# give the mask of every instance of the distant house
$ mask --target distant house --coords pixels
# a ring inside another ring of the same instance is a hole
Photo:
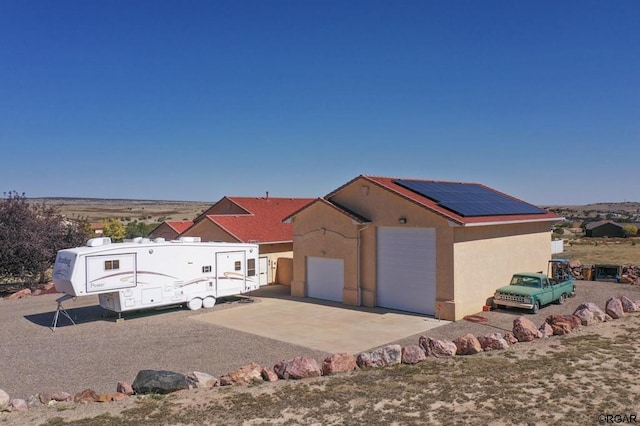
[[[623,226],[619,224],[609,220],[604,221],[590,222],[585,225],[585,237],[608,237],[612,238],[617,237],[625,237],[626,235]]]
[[[91,229],[93,233],[93,236],[101,237],[103,234],[104,230],[104,226],[102,222],[91,222],[90,225]]]
[[[193,225],[193,221],[165,221],[157,227],[150,233],[149,238],[163,238],[166,240],[171,240],[175,239],[183,232]]]
[[[233,197],[225,196],[195,219],[193,225],[178,236],[196,236],[205,241],[239,242],[259,244],[260,256],[260,281],[261,285],[272,283],[290,285],[292,279],[293,269],[292,261],[293,255],[293,230],[291,224],[283,223],[283,219],[313,201],[311,198],[246,197]]]

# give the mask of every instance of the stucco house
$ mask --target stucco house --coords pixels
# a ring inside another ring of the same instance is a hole
[[[293,212],[302,208],[314,199],[308,198],[291,198],[269,197],[267,193],[266,197],[236,197],[226,196],[205,211],[195,219],[193,225],[178,236],[198,236],[204,241],[213,241],[255,243],[259,244],[260,256],[259,261],[260,285],[274,283],[290,285],[292,280],[293,234],[292,224],[283,223],[283,219]]]
[[[193,225],[193,221],[164,221],[159,225],[149,234],[149,238],[163,238],[166,240],[173,240],[177,238],[180,234]]]
[[[435,316],[450,320],[458,320],[469,314],[477,313],[487,304],[497,288],[508,283],[512,273],[522,271],[545,271],[551,255],[551,225],[562,217],[482,185],[473,183],[443,182],[360,175],[324,197],[316,200],[287,217],[286,222],[292,223],[294,259],[291,295],[301,297],[309,297],[342,302],[348,305],[373,307],[377,306]]]

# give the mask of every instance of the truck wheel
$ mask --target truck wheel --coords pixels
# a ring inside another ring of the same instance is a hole
[[[535,301],[532,308],[531,309],[531,313],[533,314],[537,314],[540,306],[538,301]]]
[[[203,300],[199,298],[194,298],[190,300],[187,305],[190,310],[199,310],[203,305]]]
[[[202,304],[203,308],[213,308],[216,302],[216,301],[215,297],[210,296],[203,298]]]
[[[566,299],[566,295],[564,293],[562,294],[561,294],[557,302],[557,303],[561,305],[564,304],[564,303]]]

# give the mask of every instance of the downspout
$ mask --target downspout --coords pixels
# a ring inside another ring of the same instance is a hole
[[[361,262],[361,255],[360,251],[361,243],[361,232],[367,229],[370,225],[367,225],[363,228],[358,229],[357,234],[357,272],[356,270],[357,278],[356,276],[357,282],[357,306],[362,306],[361,297],[361,291],[362,293],[361,286],[360,278],[361,274],[360,272]]]

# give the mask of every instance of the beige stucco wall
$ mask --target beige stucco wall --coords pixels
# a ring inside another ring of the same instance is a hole
[[[287,266],[286,263],[281,266],[280,259],[293,257],[293,242],[286,242],[288,243],[264,244],[260,244],[260,257],[267,257],[268,271],[268,283],[282,284],[287,285],[291,285],[291,271],[286,271]],[[285,268],[286,270],[280,271],[281,267]]]
[[[461,228],[455,228],[454,259],[454,289],[453,299],[443,304],[449,317],[453,311],[453,319],[458,320],[467,315],[481,311],[484,304],[489,302],[495,290],[500,287],[508,284],[512,274],[518,272],[531,272],[542,271],[546,273],[547,263],[551,256],[549,222],[537,223]]]
[[[358,226],[348,217],[331,207],[321,203],[316,203],[297,214],[293,220],[294,238],[293,247],[294,251],[293,262],[293,279],[291,285],[291,295],[299,297],[307,297],[306,278],[306,263],[307,257],[318,257],[344,259],[344,280],[343,299],[345,304],[358,305],[357,270],[358,265],[357,260]]]

